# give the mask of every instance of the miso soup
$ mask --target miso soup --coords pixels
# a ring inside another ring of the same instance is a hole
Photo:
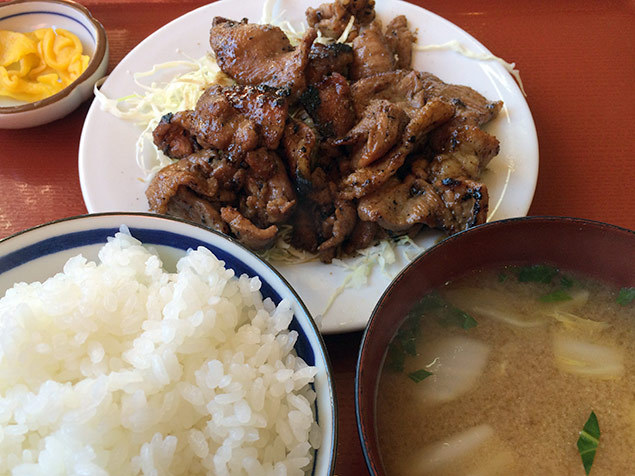
[[[537,266],[478,271],[425,296],[412,308],[389,345],[378,384],[376,414],[378,442],[384,467],[388,475],[635,475],[635,288],[618,289],[546,266]]]

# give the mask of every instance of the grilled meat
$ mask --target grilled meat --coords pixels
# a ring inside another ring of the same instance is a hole
[[[430,100],[434,98],[439,98],[454,105],[456,109],[455,116],[444,131],[462,124],[481,126],[487,123],[497,115],[502,105],[501,101],[495,102],[489,101],[479,93],[466,86],[447,84],[435,76],[429,73],[414,71],[399,70],[368,77],[354,83],[351,89],[355,105],[356,112],[359,116],[372,99],[386,99],[400,106],[410,117]]]
[[[406,17],[401,15],[394,18],[386,27],[385,37],[389,47],[396,58],[395,65],[395,69],[410,69],[412,58],[412,48],[413,44],[416,40],[416,36],[409,30]]]
[[[195,194],[188,187],[179,187],[175,194],[168,203],[166,214],[173,216],[182,218],[208,227],[221,233],[229,234],[230,229],[226,222],[221,218],[221,215],[216,205],[210,202],[205,198]]]
[[[271,247],[275,241],[278,229],[274,224],[264,229],[258,227],[235,208],[229,206],[221,208],[221,217],[229,226],[233,234],[244,244],[250,248],[256,250],[265,249]]]
[[[188,112],[179,112],[175,114],[169,113],[162,117],[159,123],[153,132],[153,142],[166,156],[175,159],[180,159],[188,156],[201,149],[195,137],[186,129],[186,125],[182,119],[187,119]]]
[[[212,151],[203,151],[180,160],[161,169],[153,178],[146,190],[146,195],[151,211],[161,214],[166,214],[170,200],[174,197],[180,187],[186,187],[201,196],[213,197],[217,196],[219,189],[218,181],[212,176],[213,168],[210,160],[219,155]]]
[[[384,156],[402,137],[406,125],[409,121],[408,116],[397,106],[386,100],[373,100],[365,110],[362,118],[343,138],[335,142],[338,145],[352,145],[356,146],[353,151],[351,161],[354,168],[364,167]]]
[[[236,192],[240,189],[242,172],[228,165],[227,159],[217,152],[209,150],[205,150],[191,155],[161,169],[151,181],[146,191],[150,210],[162,214],[166,214],[179,217],[202,224],[221,232],[226,233],[230,230],[220,217],[218,210],[221,202],[232,202],[236,200]]]
[[[323,137],[330,138],[340,137],[347,133],[354,124],[355,116],[349,82],[340,74],[335,72],[314,85],[309,87],[305,93],[301,96],[300,100],[306,110],[313,120],[314,124]]]
[[[309,62],[305,71],[306,82],[309,86],[322,80],[327,76],[333,73],[337,73],[345,77],[348,77],[350,65],[353,61],[353,50],[351,46],[343,43],[334,43],[326,45],[322,43],[314,42],[309,53]]]
[[[439,154],[435,156],[428,169],[429,175],[433,180],[457,177],[466,177],[477,180],[492,158],[499,153],[499,140],[476,126],[460,126],[452,131],[446,143],[444,143]]]
[[[292,220],[294,224],[290,242],[295,248],[308,251],[312,253],[316,253],[320,240],[317,227],[319,222],[316,220],[317,216],[314,203],[310,201],[303,201],[301,200],[296,209]]]
[[[311,177],[313,169],[313,164],[317,151],[317,135],[313,128],[300,121],[292,119],[288,122],[283,138],[283,154],[286,159],[288,169],[298,191],[302,194],[308,194],[311,189]]]
[[[407,19],[403,16],[398,16],[389,23],[384,33],[381,23],[377,20],[360,29],[360,33],[353,41],[353,62],[351,68],[351,79],[356,80],[382,73],[393,71],[397,69],[409,69],[411,65],[412,53],[412,45],[415,40],[415,36],[408,28]]]
[[[355,80],[394,70],[396,65],[395,55],[381,29],[381,24],[377,21],[375,21],[367,27],[362,29],[360,34],[353,41],[353,60],[350,73],[351,79]]]
[[[318,247],[318,252],[323,253],[338,246],[343,243],[346,238],[351,234],[355,226],[357,219],[357,212],[353,202],[341,199],[335,200],[335,209],[331,217],[326,219],[331,225],[332,223],[330,237],[321,243]]]
[[[424,106],[407,125],[399,143],[394,147],[380,160],[374,162],[368,166],[361,167],[342,179],[340,188],[342,196],[347,199],[360,198],[375,191],[390,179],[405,162],[407,156],[412,153],[430,131],[451,118],[454,112],[453,106],[439,99],[434,99]]]
[[[499,153],[499,140],[480,128],[498,115],[503,103],[490,101],[469,87],[449,84],[429,73],[411,70],[413,35],[404,16],[395,17],[384,30],[375,16],[373,0],[338,0],[306,11],[310,28],[295,48],[278,27],[214,18],[209,39],[221,70],[238,83],[230,87],[212,86],[203,93],[194,110],[166,114],[153,133],[155,144],[168,156],[179,160],[159,171],[145,191],[152,211],[179,216],[234,236],[253,249],[267,248],[275,242],[280,224],[292,224],[291,245],[317,254],[324,263],[343,253],[350,254],[389,234],[416,234],[422,227],[434,228],[453,233],[486,222],[489,193],[480,178],[487,164]],[[338,39],[355,16],[347,42],[314,43],[317,28],[326,38]]]
[[[210,44],[222,71],[242,85],[263,85],[286,90],[293,98],[306,88],[305,70],[308,64],[311,46],[317,35],[316,30],[309,29],[299,45],[295,49],[281,29],[270,25],[249,24],[246,19],[238,22],[215,16],[210,33]]]
[[[358,204],[358,213],[362,220],[375,222],[383,228],[396,232],[404,232],[419,224],[451,233],[455,233],[485,222],[487,213],[487,189],[484,184],[466,179],[446,179],[433,184],[409,174],[403,181],[393,178],[374,194],[363,197]]]
[[[291,215],[296,204],[296,195],[283,163],[276,153],[262,148],[248,153],[244,161],[247,165],[244,192],[240,200],[240,211],[248,218],[258,224],[263,226],[286,221]]]
[[[377,223],[373,222],[365,221],[358,219],[351,234],[343,246],[343,250],[346,255],[353,255],[355,251],[363,249],[373,245],[380,232],[381,229]]]
[[[223,150],[235,155],[241,155],[260,146],[275,150],[278,146],[287,120],[288,107],[286,99],[278,94],[277,90],[263,86],[243,86],[223,87],[215,85],[207,89],[198,100],[195,110],[165,115],[153,133],[155,144],[171,158],[182,158],[201,148]]]
[[[422,179],[417,178],[413,175],[409,175],[402,181],[393,177],[380,189],[374,193],[361,199],[358,206],[358,213],[362,220],[375,222],[383,228],[395,232],[403,232],[418,224],[424,224],[432,228],[439,228],[448,229],[454,226],[452,214],[434,188],[432,184]]]
[[[434,183],[435,188],[452,214],[454,219],[454,226],[446,227],[441,228],[450,233],[455,233],[486,222],[488,209],[489,194],[486,186],[482,183],[468,179],[456,178],[447,178]]]
[[[351,16],[354,16],[354,25],[346,41],[352,41],[355,37],[360,25],[366,25],[373,21],[375,17],[375,9],[374,11],[375,0],[335,0],[334,2],[321,4],[318,8],[308,8],[306,12],[306,19],[310,27],[314,27],[320,31],[322,35],[328,38],[337,39],[343,34],[350,20]]]

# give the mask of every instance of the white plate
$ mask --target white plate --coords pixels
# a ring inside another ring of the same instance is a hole
[[[414,53],[414,68],[432,72],[445,81],[470,86],[491,100],[504,100],[504,107],[499,117],[486,128],[500,139],[501,153],[491,162],[484,178],[490,193],[490,220],[501,219],[526,215],[534,193],[538,169],[538,144],[532,116],[520,90],[506,70],[496,62],[473,60],[449,50]],[[136,126],[102,111],[95,100],[88,113],[82,133],[79,152],[79,172],[83,196],[89,212],[124,211],[147,211],[144,180],[135,160],[135,142],[140,132]],[[183,58],[184,54],[192,58],[199,58],[209,51],[208,36],[212,18],[218,15],[234,19],[248,18],[253,22],[260,22],[263,0],[222,0],[193,11],[173,21],[152,34],[131,51],[114,70],[101,88],[108,97],[122,97],[139,90],[133,80],[132,73],[150,70],[153,65]],[[337,333],[363,329],[377,301],[391,280],[409,261],[404,255],[384,271],[374,268],[366,285],[358,289],[349,288],[339,294],[325,314],[326,304],[349,273],[342,267],[317,263],[275,266],[298,292],[315,318],[322,318],[322,332]],[[412,27],[417,29],[419,45],[440,44],[455,40],[476,53],[490,53],[478,41],[450,22],[422,8],[397,0],[377,0],[376,11],[385,22],[400,14],[406,15]],[[306,8],[322,2],[315,0],[280,0],[276,6],[276,12],[284,10],[284,18],[299,26],[303,21]],[[422,248],[430,247],[441,235],[430,231],[416,238]]]

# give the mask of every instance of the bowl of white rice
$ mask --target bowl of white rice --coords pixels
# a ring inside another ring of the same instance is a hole
[[[109,213],[70,218],[39,226],[0,241],[0,473],[23,476],[86,475],[324,475],[333,474],[337,434],[335,397],[328,356],[317,326],[290,285],[270,266],[235,241],[196,225],[151,214]]]

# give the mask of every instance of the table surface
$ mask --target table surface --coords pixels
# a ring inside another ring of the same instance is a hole
[[[475,2],[434,0],[410,0],[416,4],[443,16],[477,38],[496,55],[516,63],[521,73],[539,138],[540,167],[536,192],[528,215],[572,216],[602,221],[628,228],[635,229],[635,192],[634,135],[631,128],[635,123],[635,61],[632,53],[635,49],[635,3],[628,1],[579,0],[575,2],[484,0]],[[78,178],[77,159],[79,138],[90,101],[67,117],[48,125],[24,130],[0,130],[0,238],[51,220],[86,213]],[[207,2],[191,0],[82,0],[106,28],[110,44],[109,71],[140,41],[167,22]],[[354,371],[361,333],[326,336],[326,342],[334,370],[339,409],[339,436],[336,475],[354,475],[366,473],[356,429],[354,406]]]

